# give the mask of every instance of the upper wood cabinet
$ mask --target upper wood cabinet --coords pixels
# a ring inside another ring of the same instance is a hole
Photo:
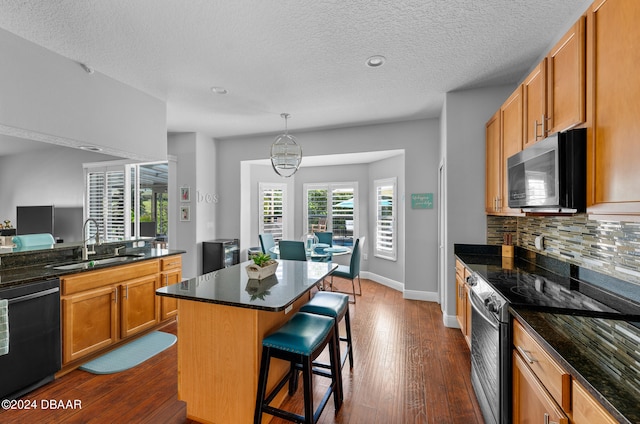
[[[485,132],[486,150],[485,209],[486,213],[491,214],[499,212],[498,204],[501,194],[501,164],[502,150],[500,133],[501,131],[500,118],[501,114],[499,109],[486,124]]]
[[[640,26],[640,3],[636,0],[604,0],[593,4],[587,17],[587,48],[589,100],[592,124],[588,134],[588,213],[593,214],[615,216],[626,215],[636,220],[640,214],[640,191],[637,186],[640,179],[640,168],[637,161],[640,156],[640,80],[637,76],[640,65]]]
[[[585,122],[585,20],[581,17],[553,48],[546,57],[523,81],[524,99],[524,124],[525,131],[524,148],[543,139],[548,135],[574,127]]]
[[[524,100],[525,110],[523,123],[525,131],[524,147],[546,138],[547,112],[546,104],[547,100],[547,94],[546,75],[547,71],[546,64],[547,62],[545,58],[527,77],[523,82],[522,87],[524,94]]]
[[[519,209],[508,209],[508,189],[507,158],[522,150],[523,130],[523,104],[522,87],[519,87],[505,102],[498,111],[486,124],[486,186],[485,209],[488,214],[506,215],[519,214]]]
[[[500,109],[501,117],[501,138],[502,142],[501,175],[502,190],[501,199],[499,203],[499,211],[503,214],[516,214],[520,213],[520,209],[512,209],[508,207],[508,176],[507,159],[511,156],[521,151],[523,147],[523,88],[521,87],[513,92]]]
[[[548,120],[545,125],[548,133],[552,134],[578,125],[585,122],[586,63],[585,58],[586,54],[585,39],[585,18],[583,17],[576,22],[573,26],[554,47],[546,58],[547,74],[547,108]]]

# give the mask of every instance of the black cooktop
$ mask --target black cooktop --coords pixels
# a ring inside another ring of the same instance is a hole
[[[481,278],[485,280],[513,306],[556,312],[594,316],[612,317],[624,319],[640,319],[640,302],[637,302],[611,290],[621,281],[608,276],[605,282],[600,280],[604,277],[591,271],[585,272],[574,265],[546,258],[542,261],[532,262],[517,257],[513,262],[504,262],[500,256],[482,256],[457,254]],[[586,277],[594,282],[585,281]]]

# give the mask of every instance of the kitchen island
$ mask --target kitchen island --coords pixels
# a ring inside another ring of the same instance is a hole
[[[188,419],[204,422],[227,423],[252,423],[263,337],[281,326],[310,298],[310,290],[336,268],[337,264],[329,263],[280,260],[276,274],[259,281],[248,278],[245,268],[251,261],[200,276],[157,290],[157,295],[178,298],[178,398],[186,402]],[[269,378],[269,390],[287,372],[288,363],[273,360]],[[285,390],[273,403],[282,402],[286,394]]]

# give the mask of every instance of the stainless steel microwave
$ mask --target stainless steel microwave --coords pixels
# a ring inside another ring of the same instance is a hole
[[[553,213],[571,213],[584,212],[586,208],[586,129],[575,129],[561,133],[557,133],[523,150],[507,159],[508,179],[508,204],[510,208],[520,208],[526,212]]]

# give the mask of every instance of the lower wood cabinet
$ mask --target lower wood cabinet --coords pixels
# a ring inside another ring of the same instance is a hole
[[[569,420],[567,416],[555,401],[533,372],[518,353],[514,351],[513,354],[513,423],[568,424]]]
[[[181,256],[177,255],[166,258],[160,259],[160,266],[161,270],[160,277],[160,286],[162,287],[179,283],[182,279],[181,268]],[[163,321],[177,315],[178,311],[177,302],[177,298],[164,297],[160,297],[160,320]]]
[[[609,414],[596,399],[593,398],[581,384],[574,380],[572,384],[572,407],[573,415],[572,424],[588,424],[592,423],[607,424],[615,424],[619,422]]]
[[[119,340],[117,297],[117,287],[109,286],[85,291],[62,298],[62,335],[63,365],[109,346]]]
[[[154,294],[158,286],[159,276],[156,274],[128,281],[120,285],[121,297],[121,337],[125,338],[147,329],[151,328],[159,322],[159,303],[160,299]]]
[[[61,293],[63,370],[66,365],[87,356],[107,349],[112,345],[141,332],[151,329],[167,319],[174,317],[177,313],[176,303],[162,303],[160,297],[155,294],[156,289],[163,285],[179,282],[181,274],[181,257],[177,256],[155,260],[149,260],[136,263],[64,276],[61,279]],[[161,271],[163,264],[167,269]]]
[[[469,272],[464,265],[460,261],[456,261],[456,317],[459,325],[467,343],[470,347],[471,327],[471,305],[468,299],[469,286],[466,282],[466,278],[469,274]]]

